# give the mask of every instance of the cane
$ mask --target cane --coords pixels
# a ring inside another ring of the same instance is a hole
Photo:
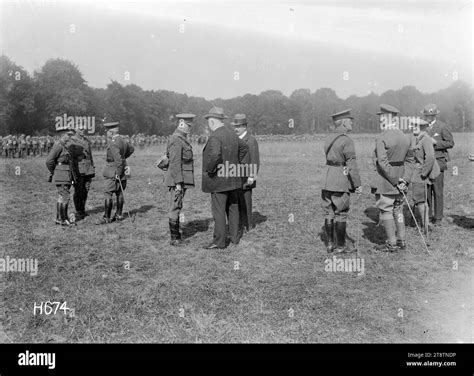
[[[421,230],[416,219],[411,207],[405,194],[403,190],[402,189],[398,190],[401,192],[403,196],[413,218],[416,226],[422,239],[424,245],[427,252],[427,253],[431,255],[431,253],[429,250],[423,235]]]
[[[123,196],[124,202],[125,200],[124,191],[121,183],[121,179],[120,178],[116,178],[119,182],[120,188]],[[134,217],[131,216],[129,211],[127,207],[127,210],[128,216],[132,223],[134,222]]]
[[[429,219],[429,212],[427,196],[428,193],[426,192],[428,191],[427,187],[427,183],[425,181],[424,186],[425,193],[424,214],[423,212],[424,218],[424,227],[427,240],[429,240],[429,223],[428,225]]]

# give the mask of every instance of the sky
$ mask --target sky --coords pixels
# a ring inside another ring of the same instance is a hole
[[[39,69],[49,58],[65,58],[75,63],[91,87],[105,87],[112,79],[124,84],[136,84],[145,89],[168,90],[209,99],[235,97],[248,93],[257,94],[266,90],[279,90],[288,95],[298,88],[307,88],[313,91],[322,87],[331,87],[342,99],[352,95],[366,95],[372,91],[379,94],[390,89],[395,90],[407,85],[413,85],[423,92],[433,92],[448,86],[457,79],[472,83],[473,72],[472,45],[473,4],[468,1],[447,1],[435,3],[424,1],[331,2],[327,1],[296,2],[248,1],[75,1],[30,0],[0,1],[0,51],[30,72]]]

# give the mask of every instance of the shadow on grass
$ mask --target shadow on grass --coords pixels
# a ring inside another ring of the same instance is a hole
[[[368,240],[372,243],[377,244],[383,244],[385,240],[385,233],[382,227],[378,226],[379,220],[379,210],[375,207],[369,207],[364,210],[364,214],[373,221],[371,222],[364,222],[360,223],[365,226],[362,230],[362,237]]]
[[[194,220],[186,224],[182,230],[182,237],[185,239],[191,237],[197,233],[200,232],[207,232],[209,228],[209,226],[212,220],[212,218],[206,218],[208,219],[204,219]]]
[[[450,216],[453,220],[453,223],[460,227],[468,229],[470,229],[474,228],[474,218],[465,216],[455,215],[450,215],[449,218]]]
[[[133,215],[137,213],[145,213],[154,208],[154,205],[142,205],[140,208],[131,210],[129,215]],[[104,211],[104,206],[99,206],[87,211],[87,213],[90,215],[96,214],[105,212]],[[115,205],[115,199],[114,202],[113,210],[115,210],[116,206]],[[124,211],[126,214],[126,209],[124,206]]]
[[[267,216],[262,215],[260,212],[252,212],[252,219],[254,226],[267,221]]]

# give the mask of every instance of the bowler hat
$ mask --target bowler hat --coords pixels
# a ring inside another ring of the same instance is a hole
[[[424,115],[436,115],[440,113],[440,112],[438,109],[436,104],[426,104],[421,112]]]
[[[233,116],[235,117],[234,118],[232,123],[231,121],[231,125],[238,127],[239,126],[247,126],[248,123],[247,122],[246,115],[244,114],[237,114]]]
[[[217,107],[213,107],[209,112],[209,113],[205,115],[205,117],[206,119],[211,118],[215,118],[223,120],[223,119],[227,119],[227,115],[226,117],[224,114],[223,108]]]

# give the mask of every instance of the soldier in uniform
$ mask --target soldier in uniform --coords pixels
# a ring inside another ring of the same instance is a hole
[[[82,129],[78,129],[72,138],[74,143],[77,144],[81,151],[80,157],[78,159],[78,168],[79,172],[78,181],[75,187],[73,198],[74,204],[76,211],[76,218],[83,219],[87,214],[85,209],[88,193],[90,189],[92,179],[95,177],[95,168],[92,153],[92,148],[89,139],[84,134]]]
[[[440,168],[435,159],[435,152],[433,146],[433,142],[431,138],[427,133],[428,122],[421,119],[416,119],[412,121],[413,129],[413,134],[411,138],[411,148],[413,149],[415,162],[413,173],[411,179],[412,196],[415,210],[418,210],[421,220],[421,227],[426,230],[429,224],[428,207],[426,206],[428,186],[432,184],[431,180],[436,178],[440,173]]]
[[[56,141],[46,159],[46,165],[50,173],[49,182],[53,182],[56,186],[58,191],[58,198],[56,208],[56,224],[64,226],[69,226],[73,222],[69,220],[68,211],[68,206],[70,198],[70,190],[71,186],[75,181],[74,155],[70,152],[71,138],[74,134],[74,130],[66,127],[61,127],[61,125],[55,127],[60,139]]]
[[[194,114],[179,114],[175,116],[178,120],[178,125],[176,130],[171,136],[168,142],[166,153],[169,161],[169,165],[165,176],[164,185],[169,188],[170,194],[169,226],[171,238],[171,246],[177,246],[181,244],[182,240],[180,232],[180,213],[182,209],[184,196],[188,188],[194,188],[194,167],[192,146],[188,139],[191,128],[193,124]]]
[[[105,181],[105,203],[104,201],[105,211],[104,216],[98,220],[96,224],[106,224],[115,221],[119,221],[123,220],[122,212],[124,203],[124,198],[122,190],[126,189],[127,182],[125,173],[126,167],[126,159],[134,152],[134,148],[123,139],[119,134],[119,122],[104,123],[104,127],[107,131],[107,138],[110,140],[106,150],[106,163],[103,174]],[[111,220],[111,213],[113,205],[113,196],[115,193],[117,201],[116,212]]]
[[[228,117],[224,115],[223,109],[218,107],[213,107],[205,117],[208,121],[208,125],[211,130],[211,134],[203,150],[202,173],[202,190],[206,193],[211,193],[211,208],[215,225],[213,239],[211,243],[204,248],[209,249],[222,249],[226,247],[226,217],[227,217],[231,243],[236,244],[240,242],[239,223],[238,191],[242,186],[241,178],[233,174],[219,173],[223,166],[233,166],[234,170],[240,164],[248,164],[249,160],[248,145],[225,126],[223,121]]]
[[[326,171],[324,184],[321,195],[323,209],[325,217],[324,227],[326,240],[326,248],[328,253],[334,252],[339,253],[347,252],[354,250],[346,247],[346,226],[347,218],[350,206],[350,192],[361,193],[361,180],[359,175],[354,144],[352,139],[346,134],[352,131],[353,118],[350,114],[351,109],[348,109],[331,115],[333,121],[335,125],[335,132],[327,137],[324,147],[327,168]]]
[[[230,124],[234,126],[237,136],[245,142],[246,142],[249,147],[250,159],[249,164],[244,171],[248,174],[242,178],[242,189],[239,190],[239,210],[241,231],[248,231],[254,227],[252,216],[252,191],[256,186],[256,182],[258,171],[260,166],[260,162],[258,142],[256,140],[247,130],[248,123],[245,114],[235,114],[234,121]]]
[[[405,235],[405,225],[403,211],[403,195],[401,191],[406,189],[412,175],[414,166],[414,158],[409,137],[400,130],[398,118],[399,110],[389,105],[381,104],[379,114],[382,133],[377,136],[375,152],[376,160],[376,174],[371,187],[376,196],[376,205],[380,212],[380,221],[384,227],[387,239],[383,245],[376,246],[376,250],[387,252],[393,252],[406,248]]]
[[[437,119],[437,115],[440,113],[435,104],[428,104],[422,109],[422,114],[424,118],[429,124],[427,131],[433,142],[435,153],[435,157],[439,165],[441,172],[429,187],[428,202],[432,218],[433,224],[437,226],[442,224],[444,201],[444,171],[447,170],[447,163],[451,160],[447,149],[454,148],[454,142],[452,134],[447,125],[441,121]]]

